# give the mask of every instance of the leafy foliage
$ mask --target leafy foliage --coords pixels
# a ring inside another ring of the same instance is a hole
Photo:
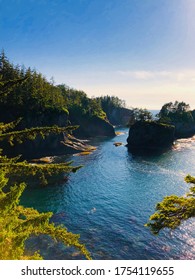
[[[187,196],[183,197],[179,197],[175,195],[168,196],[163,199],[163,201],[157,204],[156,209],[157,211],[150,217],[150,221],[147,225],[154,234],[158,234],[161,229],[165,228],[169,228],[174,229],[179,226],[182,222],[183,221],[192,217],[195,217],[195,178],[189,175],[185,178],[185,182],[193,184],[190,188],[190,192],[185,195]]]

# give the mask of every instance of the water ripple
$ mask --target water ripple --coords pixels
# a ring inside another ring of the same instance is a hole
[[[156,203],[166,195],[174,194],[183,195],[189,187],[184,183],[184,176],[189,173],[194,176],[193,160],[195,156],[194,142],[177,141],[180,148],[168,152],[160,156],[152,157],[136,157],[131,155],[124,146],[116,147],[112,144],[120,139],[125,144],[127,136],[125,128],[122,134],[113,139],[94,140],[91,144],[97,146],[97,150],[88,156],[78,157],[69,157],[68,160],[74,159],[74,165],[85,165],[75,174],[71,174],[68,182],[61,185],[40,189],[26,190],[22,200],[23,204],[37,208],[42,211],[54,211],[53,221],[58,224],[63,224],[70,230],[81,235],[81,241],[86,244],[94,259],[195,259],[195,223],[191,220],[187,221],[178,229],[172,232],[166,230],[162,231],[158,237],[153,236],[144,225],[154,211]],[[48,253],[44,252],[45,258],[60,259],[66,258],[78,259],[82,257],[77,252],[69,251],[63,247],[56,247],[52,242],[39,239],[38,241],[32,240],[33,248],[36,242],[48,245]],[[61,157],[58,161],[65,161],[68,157]]]

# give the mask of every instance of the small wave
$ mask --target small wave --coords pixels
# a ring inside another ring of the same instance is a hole
[[[173,150],[177,150],[178,151],[182,150],[186,148],[191,148],[195,143],[195,136],[194,136],[190,138],[186,138],[178,139],[175,143],[174,147],[173,145]]]

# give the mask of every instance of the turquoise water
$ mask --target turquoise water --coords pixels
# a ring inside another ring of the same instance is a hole
[[[114,147],[113,143],[117,141],[126,143],[128,129],[118,129],[124,133],[112,139],[106,138],[93,140],[92,144],[97,146],[97,150],[88,156],[78,156],[62,157],[58,160],[62,161],[73,159],[75,165],[85,165],[75,174],[71,174],[68,182],[42,188],[38,186],[33,188],[27,188],[22,199],[23,205],[34,207],[40,211],[54,211],[53,221],[58,224],[63,224],[70,230],[81,235],[81,241],[85,243],[87,248],[92,254],[93,259],[195,259],[195,221],[192,219],[186,222],[178,229],[172,232],[165,230],[160,233],[158,237],[152,235],[144,225],[154,210],[156,203],[166,195],[174,194],[182,195],[188,190],[188,186],[183,180],[186,174],[195,175],[194,165],[195,161],[195,143],[193,139],[186,141],[180,140],[175,149],[155,157],[137,157],[130,154],[125,146]],[[31,251],[38,246],[46,259],[78,259],[82,257],[74,251],[66,248],[60,244],[57,245],[45,237],[32,238],[28,245]]]

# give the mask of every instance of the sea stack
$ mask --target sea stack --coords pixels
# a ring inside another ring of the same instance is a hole
[[[173,145],[174,139],[175,128],[173,125],[169,125],[160,123],[153,121],[139,121],[130,127],[129,133],[129,137],[127,139],[127,146],[129,150],[130,151],[136,153],[149,152],[154,151],[160,151],[169,148]]]

